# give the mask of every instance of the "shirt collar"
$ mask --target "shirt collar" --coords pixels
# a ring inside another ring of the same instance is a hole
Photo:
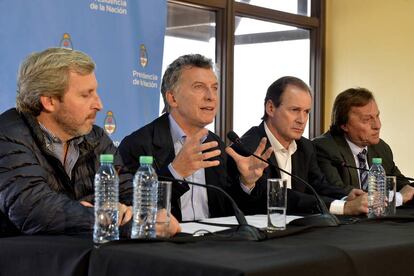
[[[42,124],[39,122],[40,127],[43,132],[45,139],[50,142],[55,143],[62,143],[61,139],[56,136]]]
[[[183,140],[186,136],[186,135],[182,129],[180,127],[170,113],[168,117],[169,118],[170,126],[171,138],[172,136],[173,143],[175,143],[178,141],[183,142]]]
[[[173,143],[176,143],[177,141],[181,141],[179,142],[184,143],[185,137],[186,139],[186,135],[184,132],[175,120],[171,114],[168,115],[168,116],[170,124],[170,130]],[[206,135],[202,137],[200,142],[202,143],[206,140],[208,135]]]
[[[52,144],[54,143],[61,144],[63,143],[61,139],[55,135],[48,129],[42,124],[39,122],[40,129],[42,130],[44,138],[45,138],[46,142],[46,146],[48,147]],[[83,135],[79,137],[77,137],[73,138],[67,142],[73,142],[76,144],[80,144],[84,139]]]
[[[265,131],[270,143],[272,146],[274,152],[283,152],[283,153],[287,152],[290,154],[288,155],[292,155],[296,152],[297,148],[297,145],[295,140],[292,141],[289,146],[287,150],[285,149],[273,134],[268,127],[265,121],[264,123],[264,127]]]
[[[347,138],[346,134],[345,136],[346,142],[347,142],[354,156],[356,156],[364,149],[366,149],[368,152],[368,148],[367,146],[363,147],[362,148],[355,144]]]

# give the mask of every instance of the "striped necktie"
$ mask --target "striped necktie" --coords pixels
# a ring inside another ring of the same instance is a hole
[[[362,190],[367,191],[368,187],[367,188],[368,180],[367,182],[368,175],[368,171],[366,170],[367,166],[366,167],[367,155],[367,150],[365,149],[363,149],[357,156],[359,164],[359,168],[360,168],[359,172],[359,176],[360,184]]]

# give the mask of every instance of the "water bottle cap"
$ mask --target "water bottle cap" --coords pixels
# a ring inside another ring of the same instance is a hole
[[[100,157],[100,162],[103,163],[101,162],[113,163],[113,154],[101,154]]]
[[[373,158],[372,161],[373,164],[382,164],[382,158]]]
[[[151,156],[140,156],[139,160],[140,164],[152,164],[153,162],[153,157]]]

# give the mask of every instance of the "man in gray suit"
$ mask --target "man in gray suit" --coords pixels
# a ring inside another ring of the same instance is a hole
[[[414,188],[409,185],[409,181],[405,179],[398,168],[395,164],[393,158],[393,154],[389,145],[379,138],[381,125],[378,108],[374,96],[369,90],[362,88],[351,88],[344,91],[337,96],[334,103],[332,113],[330,130],[321,136],[314,139],[313,142],[317,150],[317,157],[320,168],[327,178],[328,182],[338,186],[348,191],[354,188],[360,188],[367,191],[367,173],[362,170],[351,167],[355,167],[368,169],[371,165],[372,158],[378,157],[382,158],[382,163],[387,175],[393,175],[397,177],[397,187],[400,191],[397,195],[397,206],[401,205],[411,200],[414,194]]]

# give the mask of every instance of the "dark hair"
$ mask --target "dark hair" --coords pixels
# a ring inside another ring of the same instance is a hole
[[[169,106],[166,100],[166,92],[172,90],[176,89],[178,86],[180,77],[182,73],[183,69],[188,69],[194,67],[202,68],[207,69],[213,69],[213,64],[212,60],[203,56],[199,54],[191,54],[185,55],[179,57],[175,60],[169,65],[164,73],[162,80],[161,89],[161,93],[163,97],[164,103],[164,107],[163,112],[169,112]]]
[[[351,88],[344,91],[339,94],[336,98],[334,102],[331,117],[331,124],[330,129],[331,133],[340,134],[344,132],[340,127],[348,122],[350,109],[353,107],[361,107],[366,105],[371,101],[375,101],[373,94],[367,89],[357,87],[359,88]]]
[[[269,117],[268,116],[266,112],[266,103],[270,100],[272,101],[275,106],[275,107],[279,107],[281,103],[281,99],[283,94],[285,91],[287,86],[290,85],[295,86],[302,89],[308,91],[311,95],[311,91],[309,87],[305,82],[298,78],[291,76],[285,76],[280,78],[271,84],[267,90],[266,96],[264,102],[264,114],[261,120],[265,120]]]

